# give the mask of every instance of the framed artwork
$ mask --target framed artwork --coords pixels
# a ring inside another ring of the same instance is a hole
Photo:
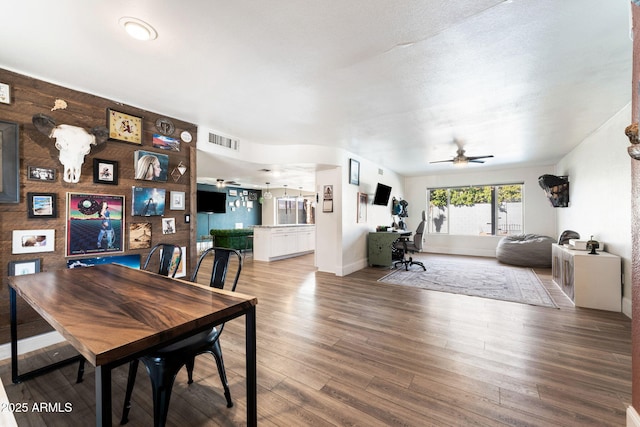
[[[0,83],[0,103],[9,104],[11,103],[11,94],[10,87],[8,84],[4,83]]]
[[[162,233],[166,235],[167,234],[175,234],[176,232],[175,222],[175,218],[163,218],[162,221]]]
[[[83,267],[92,267],[96,265],[109,264],[115,263],[116,264],[120,264],[131,268],[140,269],[141,264],[140,259],[141,259],[140,254],[135,254],[133,255],[122,255],[106,256],[86,258],[75,258],[67,261],[67,268],[71,269]]]
[[[185,192],[175,191],[171,191],[170,194],[170,209],[173,210],[185,210]]]
[[[9,263],[9,276],[17,276],[29,274],[34,274],[40,272],[41,268],[40,259],[31,259],[33,260],[11,261]]]
[[[55,230],[51,229],[45,229],[41,230],[13,230],[12,235],[12,254],[34,253],[45,252],[53,252],[55,243]]]
[[[28,218],[57,218],[57,198],[56,194],[50,193],[39,193],[27,192]]]
[[[12,122],[0,121],[0,203],[18,203],[20,195],[19,188],[19,137],[18,124]]]
[[[129,250],[138,249],[143,249],[151,247],[152,234],[152,228],[151,223],[134,223],[129,226]]]
[[[154,148],[157,148],[165,150],[174,151],[180,151],[180,140],[168,136],[157,134],[153,134],[152,144]]]
[[[161,188],[132,187],[132,216],[160,216],[164,215],[165,209],[165,204],[166,190]]]
[[[359,185],[359,168],[360,164],[358,160],[350,159],[349,172],[349,183],[352,184]]]
[[[142,150],[137,150],[134,154],[134,161],[135,179],[139,180],[158,181],[167,181],[169,159],[169,155]]]
[[[113,140],[141,145],[142,143],[142,118],[132,115],[107,108],[107,127],[109,131],[109,138]]]
[[[103,184],[118,185],[118,162],[109,160],[99,159],[94,159],[93,164],[93,182],[96,183]]]
[[[366,193],[358,192],[357,213],[357,223],[366,223],[367,219],[367,205],[368,197]]]
[[[229,189],[229,196],[236,197],[238,196],[238,193],[236,189]]]
[[[323,212],[333,212],[333,186],[331,185],[325,185],[323,188]]]
[[[125,218],[124,212],[125,202],[124,196],[120,195],[73,193],[67,193],[66,211],[67,215],[66,233],[66,256],[124,252],[124,240]]]
[[[27,179],[40,181],[53,182],[56,180],[56,170],[51,168],[47,168],[34,166],[28,166],[27,175]]]

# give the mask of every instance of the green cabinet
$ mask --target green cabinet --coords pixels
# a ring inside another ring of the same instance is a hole
[[[401,233],[393,232],[370,232],[368,236],[368,264],[371,266],[384,266],[391,267],[393,262],[392,255],[392,247],[394,242],[400,238]]]

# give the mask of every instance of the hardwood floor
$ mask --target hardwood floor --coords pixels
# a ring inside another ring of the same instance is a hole
[[[343,278],[314,271],[312,255],[269,263],[254,261],[248,256],[237,291],[257,296],[258,366],[258,421],[260,426],[387,426],[625,426],[625,411],[631,400],[631,321],[620,313],[574,308],[550,280],[550,270],[535,270],[561,308],[555,309],[423,290],[377,282],[388,270],[370,267]],[[204,355],[197,358],[193,384],[187,386],[185,369],[180,372],[174,386],[169,413],[170,426],[218,426],[245,425],[244,344],[244,319],[237,319],[227,324],[220,340],[235,406],[227,409],[213,358]],[[11,384],[9,360],[0,361],[0,375],[11,403],[28,402],[29,412],[15,414],[19,426],[81,426],[94,425],[94,369],[89,365],[83,383],[75,385],[76,364],[18,385]],[[129,426],[152,426],[151,391],[141,364],[130,416]],[[62,344],[23,356],[22,370],[74,354],[68,345]],[[126,367],[119,367],[113,374],[114,421],[119,420],[126,381]],[[52,413],[32,411],[32,404],[42,402],[71,403],[72,412]],[[497,263],[494,259],[473,259],[477,262]],[[424,254],[418,258],[442,256]]]

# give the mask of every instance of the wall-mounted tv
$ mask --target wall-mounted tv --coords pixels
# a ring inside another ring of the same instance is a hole
[[[373,202],[374,205],[380,205],[384,206],[388,205],[389,200],[392,188],[389,186],[379,183],[378,182],[376,189]]]
[[[226,193],[197,190],[197,212],[202,213],[226,213]]]

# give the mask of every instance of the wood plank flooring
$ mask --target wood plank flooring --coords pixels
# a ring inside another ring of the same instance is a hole
[[[631,400],[631,321],[620,313],[574,308],[551,281],[550,269],[535,270],[561,308],[555,309],[416,289],[376,282],[389,270],[369,267],[344,278],[314,271],[312,255],[269,263],[254,261],[248,256],[237,291],[257,296],[258,366],[258,423],[263,426],[625,426],[625,411]],[[197,359],[193,384],[187,386],[184,368],[174,384],[169,413],[169,426],[226,426],[245,425],[244,319],[237,319],[227,324],[221,340],[234,406],[227,409],[213,358],[203,355]],[[76,364],[19,385],[11,384],[9,360],[0,361],[0,375],[11,403],[27,402],[30,411],[15,414],[19,426],[86,426],[94,423],[94,370],[89,365],[83,383],[75,385]],[[141,364],[128,426],[152,426],[151,392],[146,374]],[[67,344],[61,344],[23,356],[21,370],[59,359],[75,353]],[[126,367],[119,367],[113,374],[114,423],[119,421],[126,380]],[[31,405],[42,402],[71,403],[71,412],[34,412]],[[496,263],[495,259],[473,258],[474,262]],[[443,255],[422,254],[418,258],[438,257]]]

